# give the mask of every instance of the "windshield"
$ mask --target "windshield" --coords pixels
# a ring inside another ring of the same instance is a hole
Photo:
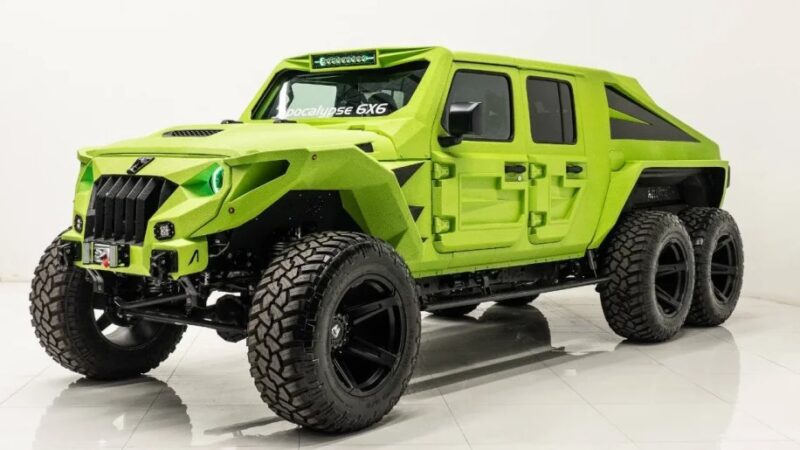
[[[388,115],[408,104],[423,76],[428,64],[422,60],[389,68],[319,73],[293,72],[285,73],[264,97],[272,99],[270,105],[260,119],[274,119],[289,120],[303,118],[360,117]]]

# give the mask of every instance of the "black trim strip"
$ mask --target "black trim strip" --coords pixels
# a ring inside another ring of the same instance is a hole
[[[667,141],[698,142],[695,138],[673,124],[664,119],[613,87],[606,85],[606,94],[609,108],[625,114],[643,122],[641,123],[615,118],[610,118],[610,131],[612,139]]]
[[[356,148],[357,147],[366,153],[371,153],[374,151],[373,146],[370,142],[365,142],[367,143],[356,144]]]
[[[424,163],[418,163],[392,169],[401,187],[411,178],[422,165]]]
[[[422,206],[408,205],[408,207],[412,216],[415,222],[418,219],[424,209]]]

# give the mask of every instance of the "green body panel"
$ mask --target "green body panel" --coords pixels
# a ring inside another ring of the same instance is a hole
[[[363,231],[390,243],[406,261],[415,277],[420,277],[583,257],[587,249],[597,248],[616,222],[642,171],[648,168],[721,167],[727,171],[727,163],[720,160],[716,144],[659,108],[634,79],[603,71],[503,57],[452,52],[435,48],[379,49],[376,67],[386,67],[423,59],[430,64],[410,102],[389,116],[301,119],[296,124],[251,119],[266,106],[261,99],[275,77],[287,70],[316,71],[352,70],[352,67],[312,69],[309,54],[281,61],[242,114],[239,123],[184,126],[163,130],[145,137],[79,151],[81,166],[74,202],[74,215],[87,216],[93,184],[101,175],[124,174],[139,156],[156,157],[137,174],[165,177],[180,186],[149,221],[143,246],[131,246],[130,265],[116,268],[88,267],[147,276],[150,253],[156,249],[178,250],[178,270],[173,277],[204,271],[208,263],[207,235],[239,227],[259,215],[289,191],[332,190],[341,192],[342,205]],[[451,79],[459,69],[504,73],[512,83],[513,137],[509,142],[469,141],[443,149],[437,137],[447,135],[441,123]],[[529,76],[569,81],[574,95],[577,138],[574,145],[540,144],[532,142],[525,84]],[[604,86],[613,86],[690,135],[696,142],[655,141],[610,139],[609,117],[635,122],[639,120],[608,108]],[[206,137],[165,137],[163,133],[172,129],[213,129],[222,131]],[[175,238],[157,242],[152,228],[160,220],[175,223]],[[208,179],[218,166],[223,169],[223,186],[216,194],[208,187]],[[410,165],[417,169],[401,184],[393,171]],[[83,235],[70,228],[61,239],[81,242]],[[505,173],[505,165],[524,165],[524,174]],[[569,173],[566,166],[581,166],[581,173]],[[358,146],[371,143],[370,153]]]

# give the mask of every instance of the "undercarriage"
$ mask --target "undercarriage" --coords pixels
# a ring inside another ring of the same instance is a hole
[[[166,277],[139,277],[92,269],[84,270],[86,278],[99,298],[94,307],[104,312],[98,322],[124,325],[138,319],[168,324],[197,326],[215,329],[224,340],[235,342],[246,338],[248,316],[253,294],[260,278],[260,271],[252,268],[261,266],[253,251],[232,251],[225,241],[217,239],[210,269],[201,273],[182,277],[176,280]],[[594,251],[589,251],[584,259],[422,278],[416,281],[421,310],[431,312],[489,302],[499,302],[535,296],[542,293],[601,283],[607,278],[599,276]],[[72,255],[62,254],[70,248],[61,246],[61,263],[69,263]],[[277,251],[285,244],[278,244]]]

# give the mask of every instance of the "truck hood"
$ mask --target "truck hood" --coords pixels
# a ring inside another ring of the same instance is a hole
[[[144,137],[126,140],[102,147],[82,149],[78,152],[81,159],[89,159],[100,156],[129,155],[167,155],[197,157],[237,158],[260,152],[298,149],[321,150],[328,148],[339,148],[370,143],[375,156],[388,156],[394,153],[392,142],[387,138],[372,131],[322,127],[299,123],[250,122],[246,123],[180,126],[168,128]]]

